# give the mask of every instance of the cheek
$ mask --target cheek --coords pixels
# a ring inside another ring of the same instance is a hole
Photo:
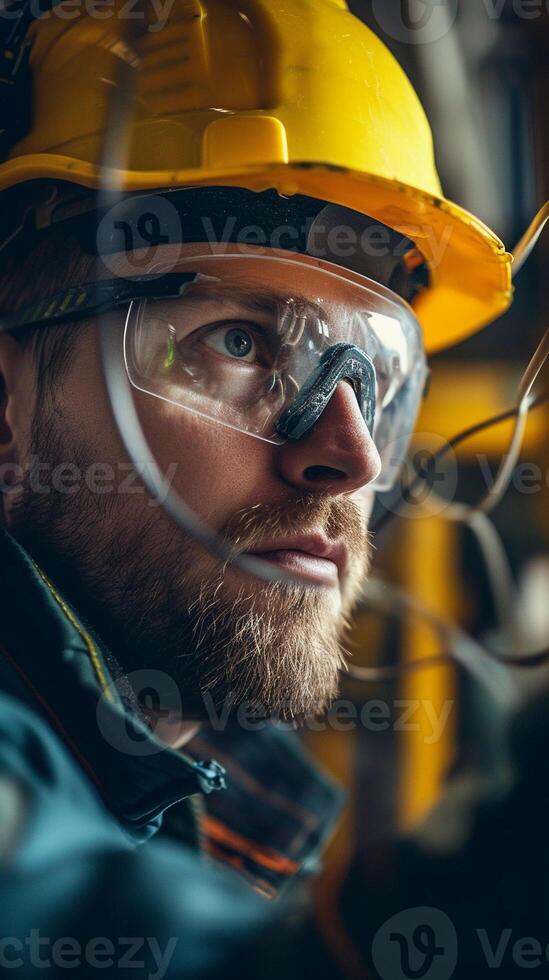
[[[359,508],[363,515],[365,520],[369,521],[371,517],[375,502],[375,492],[368,487],[363,487],[349,495],[349,499],[353,501]]]
[[[248,508],[259,502],[265,503],[276,498],[275,467],[274,463],[276,447],[227,427],[205,419],[155,398],[137,393],[136,402],[144,433],[163,472],[170,475],[172,485],[194,512],[219,527],[239,509]]]
[[[219,528],[238,510],[260,503],[278,502],[284,493],[276,473],[276,447],[227,427],[207,420],[142,392],[134,391],[134,398],[145,436],[163,473],[167,475],[173,487],[196,514]],[[104,384],[96,334],[90,332],[79,351],[78,371],[72,372],[64,388],[64,400],[77,425],[80,435],[104,461],[112,464],[116,470],[119,462],[127,463],[127,457],[112,417]],[[127,506],[136,506],[140,498],[135,496]]]

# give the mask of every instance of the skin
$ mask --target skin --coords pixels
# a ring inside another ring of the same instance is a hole
[[[263,704],[258,714],[280,709],[285,696],[290,698],[282,713],[296,717],[321,711],[335,692],[334,679],[341,664],[341,644],[345,626],[368,569],[369,549],[367,522],[374,497],[368,487],[380,470],[380,461],[349,382],[341,382],[319,421],[300,441],[274,445],[203,418],[137,390],[133,393],[144,433],[165,473],[175,463],[172,485],[194,512],[234,543],[237,538],[253,543],[278,535],[322,532],[335,539],[347,535],[351,561],[347,573],[313,588],[310,580],[301,587],[267,585],[233,567],[224,568],[171,522],[158,506],[153,507],[146,492],[94,494],[84,484],[71,494],[48,493],[36,499],[25,480],[4,496],[4,522],[32,550],[78,609],[95,625],[125,669],[157,667],[167,670],[182,698],[176,707],[168,703],[155,719],[156,734],[173,746],[181,746],[194,730],[199,691],[207,690],[213,663],[217,679],[210,687],[217,703],[230,686],[241,703],[248,696]],[[40,457],[52,461],[102,462],[114,467],[116,490],[127,475],[128,459],[112,417],[102,373],[98,329],[90,324],[80,326],[76,352],[47,420],[47,437],[41,434]],[[0,374],[3,394],[0,409],[0,467],[15,466],[28,475],[36,448],[37,375],[30,355],[12,337],[0,334]],[[263,679],[286,654],[289,692],[253,678],[253,650],[261,650],[256,671]],[[204,662],[196,633],[211,633],[219,621],[224,644]],[[139,595],[129,598],[130,582],[139,581],[147,616],[133,635],[128,623],[140,615]],[[167,578],[154,578],[168,568],[175,598],[159,607],[154,597],[168,592]],[[192,647],[195,659],[192,673],[184,666],[172,635],[183,648]],[[229,682],[220,657],[232,657]],[[238,657],[247,650],[246,667],[239,671]],[[300,679],[311,695],[299,699]],[[287,270],[272,274],[283,285]],[[153,569],[150,554],[159,556]]]

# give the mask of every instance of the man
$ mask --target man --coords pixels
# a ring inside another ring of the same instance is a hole
[[[7,915],[1,965],[26,970],[76,968],[78,976],[130,966],[149,976],[218,975],[254,969],[271,917],[290,918],[284,905],[272,910],[221,865],[230,865],[258,892],[271,898],[313,867],[340,806],[339,792],[307,761],[297,740],[265,719],[297,722],[324,711],[337,692],[347,624],[367,575],[370,555],[368,520],[375,490],[391,487],[408,444],[426,380],[421,328],[429,351],[466,335],[510,303],[509,261],[499,241],[458,208],[441,200],[427,123],[407,80],[379,42],[335,0],[287,5],[272,0],[237,6],[195,1],[176,4],[160,30],[144,13],[137,32],[117,6],[111,19],[57,5],[29,27],[31,75],[18,81],[0,183],[5,204],[4,259],[0,279],[2,408],[0,437],[3,495],[1,644],[4,897]],[[31,91],[34,115],[24,109]]]

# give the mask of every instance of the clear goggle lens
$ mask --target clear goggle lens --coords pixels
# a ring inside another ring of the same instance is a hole
[[[194,255],[177,262],[177,271],[195,274],[178,299],[133,301],[125,327],[124,354],[129,379],[135,388],[226,426],[278,445],[283,441],[277,432],[277,422],[294,401],[329,349],[340,343],[355,345],[369,358],[375,370],[376,410],[372,434],[383,468],[371,488],[382,491],[392,488],[407,451],[421,401],[427,373],[420,328],[411,308],[386,288],[352,273],[340,276],[337,266],[301,255],[290,259],[261,255]]]

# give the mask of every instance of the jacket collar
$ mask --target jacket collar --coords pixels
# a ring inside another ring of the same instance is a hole
[[[134,839],[144,839],[157,829],[161,813],[168,807],[190,795],[223,787],[223,770],[218,764],[197,762],[162,745],[135,714],[130,713],[122,701],[105,659],[105,650],[84,626],[53,584],[22,547],[4,529],[0,529],[0,584],[3,603],[3,619],[0,640],[5,656],[84,769],[109,807]]]

